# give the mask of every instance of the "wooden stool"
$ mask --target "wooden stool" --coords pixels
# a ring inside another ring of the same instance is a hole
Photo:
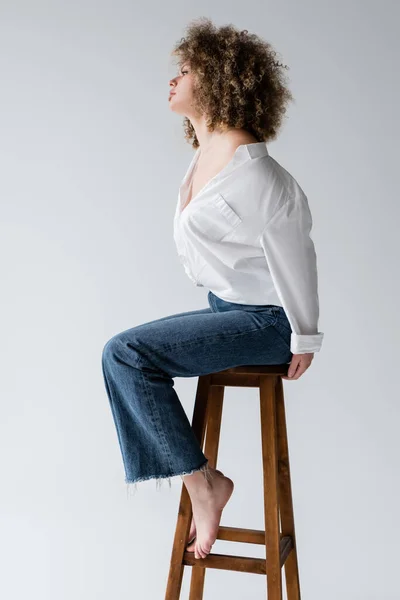
[[[189,494],[183,482],[166,591],[165,600],[178,600],[180,596],[184,566],[192,566],[190,593],[189,600],[199,600],[203,598],[204,581],[207,568],[231,570],[266,575],[267,600],[282,600],[282,566],[284,566],[288,600],[300,600],[300,588],[295,533],[283,388],[281,375],[287,375],[289,364],[269,366],[242,366],[199,377],[193,415],[192,426],[210,466],[216,469],[220,433],[224,391],[225,386],[256,387],[260,388],[260,408],[263,468],[265,530],[259,530],[220,526],[216,539],[265,545],[266,559],[210,553],[203,559],[194,559],[194,552],[186,552],[192,517],[192,508]]]

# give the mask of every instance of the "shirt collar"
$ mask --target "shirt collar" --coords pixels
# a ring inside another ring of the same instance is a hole
[[[268,155],[268,151],[267,148],[266,143],[267,142],[263,141],[262,142],[252,143],[247,145],[241,146],[239,148],[244,150],[245,152],[247,149],[248,154],[252,159]]]
[[[231,160],[226,168],[221,171],[225,174],[228,172],[230,172],[237,167],[245,163],[250,160],[264,156],[268,155],[268,149],[267,151],[266,141],[259,142],[239,145],[236,149]]]

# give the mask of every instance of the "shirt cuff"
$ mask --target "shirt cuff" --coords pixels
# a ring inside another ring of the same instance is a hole
[[[291,335],[291,347],[290,349],[293,354],[312,353],[320,351],[324,334],[323,332],[319,332],[315,334],[309,335],[304,335],[296,334],[292,332]]]

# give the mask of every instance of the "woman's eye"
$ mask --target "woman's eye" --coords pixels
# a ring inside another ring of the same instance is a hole
[[[181,71],[182,74],[188,73],[188,71]]]

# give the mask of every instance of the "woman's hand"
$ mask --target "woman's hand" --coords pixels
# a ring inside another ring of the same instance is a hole
[[[291,362],[289,366],[288,376],[280,376],[284,379],[294,380],[299,378],[309,367],[314,357],[314,353],[304,353],[300,354],[293,354]]]

